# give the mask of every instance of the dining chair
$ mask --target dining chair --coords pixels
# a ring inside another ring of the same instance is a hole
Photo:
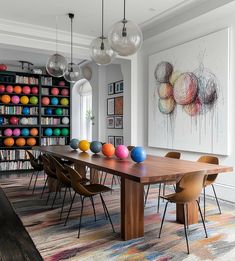
[[[206,210],[206,200],[205,189],[206,187],[211,185],[213,190],[214,195],[215,197],[219,212],[221,215],[221,209],[216,192],[213,184],[215,181],[218,175],[218,173],[213,174],[207,175],[205,177],[203,189],[203,193],[204,207],[204,218],[205,220]],[[205,155],[206,156],[202,156],[196,161],[200,162],[214,164],[219,164],[219,160],[218,157],[213,156],[209,156]]]
[[[159,185],[158,202],[157,207],[157,212],[159,212],[160,204],[160,202],[161,188],[163,182],[163,195],[165,195],[165,189],[166,185],[173,185],[175,191],[175,188],[176,180],[172,180],[174,181],[160,182]],[[168,158],[180,159],[181,155],[181,153],[179,152],[175,152],[171,151],[171,152],[166,153],[165,157]],[[147,188],[147,191],[145,195],[145,205],[146,205],[149,192],[150,187],[150,183]]]
[[[186,225],[188,228],[188,211],[187,204],[196,201],[198,206],[204,229],[206,237],[207,238],[208,236],[204,220],[200,206],[199,201],[200,194],[203,187],[204,180],[206,172],[207,171],[199,171],[188,174],[184,175],[179,181],[177,184],[177,188],[175,193],[163,196],[160,197],[166,200],[167,200],[164,211],[163,217],[161,223],[159,234],[159,238],[160,238],[163,225],[167,208],[169,202],[171,203],[182,204],[183,206],[184,229],[187,247],[187,252],[189,255],[189,247],[187,231]]]
[[[99,194],[103,208],[104,209],[105,217],[109,219],[113,232],[115,232],[113,224],[109,213],[107,207],[103,198],[102,193],[109,192],[111,189],[109,187],[99,184],[91,184],[87,185],[83,183],[82,182],[82,176],[74,169],[68,166],[67,165],[67,169],[71,179],[71,185],[75,193],[74,194],[66,220],[65,225],[70,212],[75,198],[78,193],[81,197],[82,203],[79,222],[78,237],[79,239],[80,235],[80,232],[83,213],[84,204],[84,200],[85,198],[89,198],[91,202],[93,209],[95,220],[96,222],[96,213],[94,201],[93,197]]]
[[[26,150],[27,153],[29,157],[30,163],[33,169],[34,170],[36,171],[36,175],[33,188],[32,193],[34,194],[35,189],[38,177],[40,171],[43,171],[43,164],[40,157],[36,158],[30,151]],[[30,187],[34,174],[33,170],[31,176],[30,181],[28,187],[28,191],[30,188]]]

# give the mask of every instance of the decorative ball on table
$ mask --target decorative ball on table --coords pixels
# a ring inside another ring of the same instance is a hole
[[[62,120],[62,124],[67,125],[69,124],[69,118],[67,117],[63,117]]]
[[[0,117],[0,124],[1,126],[4,122],[4,118],[2,117]]]
[[[16,117],[15,116],[11,116],[9,122],[11,123],[9,124],[16,125],[19,123],[19,119]]]
[[[17,86],[17,84],[14,88],[14,92],[17,94],[19,94],[23,91],[22,90],[21,86]]]
[[[59,128],[55,128],[53,131],[53,135],[58,136],[62,133],[61,132]]]
[[[55,87],[51,89],[51,94],[54,95],[58,95],[59,93],[59,89]]]
[[[36,96],[32,96],[31,98],[30,96],[30,103],[34,105],[36,105],[38,102],[38,98]]]
[[[20,130],[19,128],[15,128],[12,133],[13,133],[13,136],[20,136],[21,131]]]
[[[29,121],[28,122],[28,118],[23,117],[22,119],[21,117],[20,123],[23,125],[27,125]]]
[[[0,93],[6,92],[5,91],[5,86],[4,85],[0,85]]]
[[[46,108],[45,113],[47,115],[52,115],[53,114],[53,110],[50,108]]]
[[[29,103],[29,98],[27,96],[23,96],[20,98],[20,102],[25,105]]]
[[[30,111],[29,107],[24,107],[22,110],[22,114],[27,115],[31,114],[30,113]]]
[[[59,116],[62,115],[63,112],[61,108],[56,108],[55,110],[55,114]]]
[[[108,157],[112,157],[114,155],[115,151],[115,146],[114,148],[113,144],[109,143],[105,143],[102,147],[102,152],[104,155]]]
[[[8,128],[4,130],[4,136],[10,136],[8,137],[12,136],[12,130],[9,128]]]
[[[32,86],[31,93],[34,94],[38,94],[38,87],[34,86],[33,88]]]
[[[11,100],[13,104],[17,104],[21,101],[20,100],[19,96],[13,95],[15,96],[12,96]]]
[[[27,141],[27,145],[31,146],[35,146],[36,144],[36,139],[34,138],[28,138]]]
[[[29,136],[29,129],[28,128],[24,128],[22,129],[21,130],[21,135],[24,136]]]
[[[44,131],[45,136],[52,136],[53,132],[51,128],[46,128]]]
[[[47,97],[43,97],[42,100],[42,105],[49,105],[50,103],[50,99]]]
[[[21,147],[24,146],[25,146],[26,142],[27,141],[23,138],[17,138],[16,141],[16,145]]]
[[[6,92],[11,93],[12,93],[14,89],[12,85],[8,85],[6,88]]]
[[[32,128],[30,131],[30,135],[35,136],[39,135],[38,134],[38,129],[36,128]]]
[[[59,101],[58,102],[58,98],[54,97],[51,99],[51,104],[54,105],[58,105]]]
[[[14,144],[14,139],[12,138],[5,138],[4,141],[4,145],[8,147],[12,147]]]
[[[95,152],[95,154],[100,152],[102,150],[102,146],[101,142],[97,141],[92,141],[90,144],[90,149],[94,154]]]
[[[31,92],[31,90],[29,86],[25,86],[22,88],[22,92],[25,94],[30,94]]]
[[[69,134],[69,129],[67,128],[62,128],[61,133],[62,136],[68,136]]]
[[[79,143],[79,149],[84,152],[87,152],[85,151],[89,150],[90,146],[90,143],[86,140],[81,140]]]
[[[9,95],[2,95],[1,99],[2,103],[6,104],[10,103],[11,99]]]
[[[60,104],[66,106],[70,103],[69,102],[68,98],[63,98],[60,100]]]
[[[79,148],[79,140],[75,138],[71,139],[71,140],[69,144],[71,148],[75,150]]]
[[[67,89],[62,89],[61,91],[61,95],[64,96],[68,96],[69,94],[69,90]]]
[[[129,151],[127,147],[123,145],[118,145],[115,149],[115,156],[120,159],[126,159],[128,157],[129,153]]]
[[[136,162],[137,163],[143,162],[146,158],[146,153],[143,147],[138,147],[138,146],[134,148],[133,148],[131,152],[131,156],[132,160]]]

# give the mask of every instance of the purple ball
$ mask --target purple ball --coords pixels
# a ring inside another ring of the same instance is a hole
[[[12,136],[12,130],[8,128],[4,130],[4,135],[7,136]]]
[[[20,100],[19,96],[14,95],[13,97],[12,95],[11,101],[12,99],[12,103],[17,104],[21,101]]]
[[[13,133],[14,136],[19,136],[21,132],[19,128],[15,128],[12,133]]]

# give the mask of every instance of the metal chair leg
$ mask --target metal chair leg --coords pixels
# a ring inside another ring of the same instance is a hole
[[[103,185],[104,185],[107,177],[107,173],[106,171],[104,178]]]
[[[30,187],[32,180],[34,172],[32,170],[32,172],[30,180],[28,187],[28,191],[30,188]]]
[[[186,217],[187,219],[186,218],[187,230],[189,227],[189,221],[188,208],[188,204],[187,203],[185,204],[186,208]]]
[[[112,176],[111,189],[111,195],[112,193],[113,186],[114,180],[114,175]]]
[[[51,191],[49,191],[46,203],[46,206],[48,204],[51,193]]]
[[[44,191],[46,187],[46,184],[48,180],[48,175],[45,181],[44,185],[40,198],[42,199]]]
[[[150,183],[147,188],[147,191],[145,195],[145,201],[144,205],[146,205],[149,192],[150,187]]]
[[[105,205],[104,207],[103,201],[101,201],[102,203],[103,208],[105,216],[106,221],[108,218],[106,212]]]
[[[161,223],[159,234],[158,238],[159,237],[160,238],[163,225],[164,221],[167,208],[169,202],[167,200],[165,207],[163,217]]]
[[[78,239],[80,236],[80,232],[82,219],[83,211],[84,201],[85,197],[82,198],[82,203],[80,217],[79,224],[78,235]]]
[[[96,218],[96,214],[94,202],[93,197],[92,195],[90,198],[92,205],[95,219],[95,223],[97,219]]]
[[[61,221],[63,211],[64,205],[65,200],[67,191],[67,187],[66,186],[63,199],[62,204],[60,215],[60,219]]]
[[[161,188],[161,183],[159,183],[159,191],[158,198],[157,209],[157,213],[159,213],[160,204],[160,200]]]
[[[69,189],[70,197],[72,200],[72,195],[70,187],[67,189]]]
[[[99,185],[100,184],[102,184],[103,176],[103,175],[104,174],[102,170],[100,177]]]
[[[56,192],[54,196],[53,203],[52,201],[51,209],[53,209],[57,196],[58,193],[60,189],[60,185],[59,181],[57,181],[57,185]]]
[[[219,211],[220,214],[222,214],[219,202],[217,196],[215,189],[213,184],[210,185],[212,186],[215,197]]]
[[[165,196],[165,191],[166,185],[167,184],[163,183],[163,196]],[[164,203],[164,198],[162,200]]]
[[[100,192],[100,197],[103,204],[106,210],[107,215],[109,220],[112,227],[113,232],[115,233],[115,231],[111,218],[106,205],[101,193]]]
[[[203,195],[204,209],[204,219],[205,221],[206,211],[206,204],[205,191],[205,186],[203,189]]]
[[[200,205],[198,200],[196,200],[198,205],[198,207],[202,221],[205,233],[206,237],[207,239],[208,237],[208,236],[205,224],[202,213]]]
[[[185,205],[184,203],[183,209],[184,223],[184,228],[185,236],[187,247],[187,252],[189,255],[190,251],[189,253],[189,247],[188,238],[186,226],[186,216]]]
[[[36,176],[33,189],[32,194],[34,194],[35,189],[37,180],[38,178],[39,172],[38,170]]]
[[[72,206],[74,202],[74,200],[76,196],[76,192],[75,192],[71,202],[69,210],[65,221],[64,226],[66,226],[67,222],[68,219],[72,208]]]
[[[176,186],[173,184],[174,191],[176,192]]]

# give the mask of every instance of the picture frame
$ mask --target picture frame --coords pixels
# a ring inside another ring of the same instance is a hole
[[[108,136],[108,143],[110,143],[114,145],[115,147],[115,136]]]
[[[114,137],[115,139],[114,143],[115,141],[115,147],[117,147],[119,145],[123,145],[123,136],[116,136]]]
[[[114,83],[109,83],[108,86],[108,95],[113,95],[114,93]]]
[[[123,81],[119,81],[115,83],[114,86],[114,93],[116,94],[123,93],[124,89],[124,85]]]
[[[123,117],[121,116],[116,116],[115,119],[115,124],[114,122],[115,129],[123,129]]]
[[[108,98],[107,101],[107,115],[114,115],[115,113],[115,99],[113,98]]]
[[[110,129],[114,129],[115,127],[115,122],[114,117],[107,117],[107,128]]]
[[[114,100],[114,114],[117,115],[123,115],[123,96],[117,96],[119,97],[115,97]]]

